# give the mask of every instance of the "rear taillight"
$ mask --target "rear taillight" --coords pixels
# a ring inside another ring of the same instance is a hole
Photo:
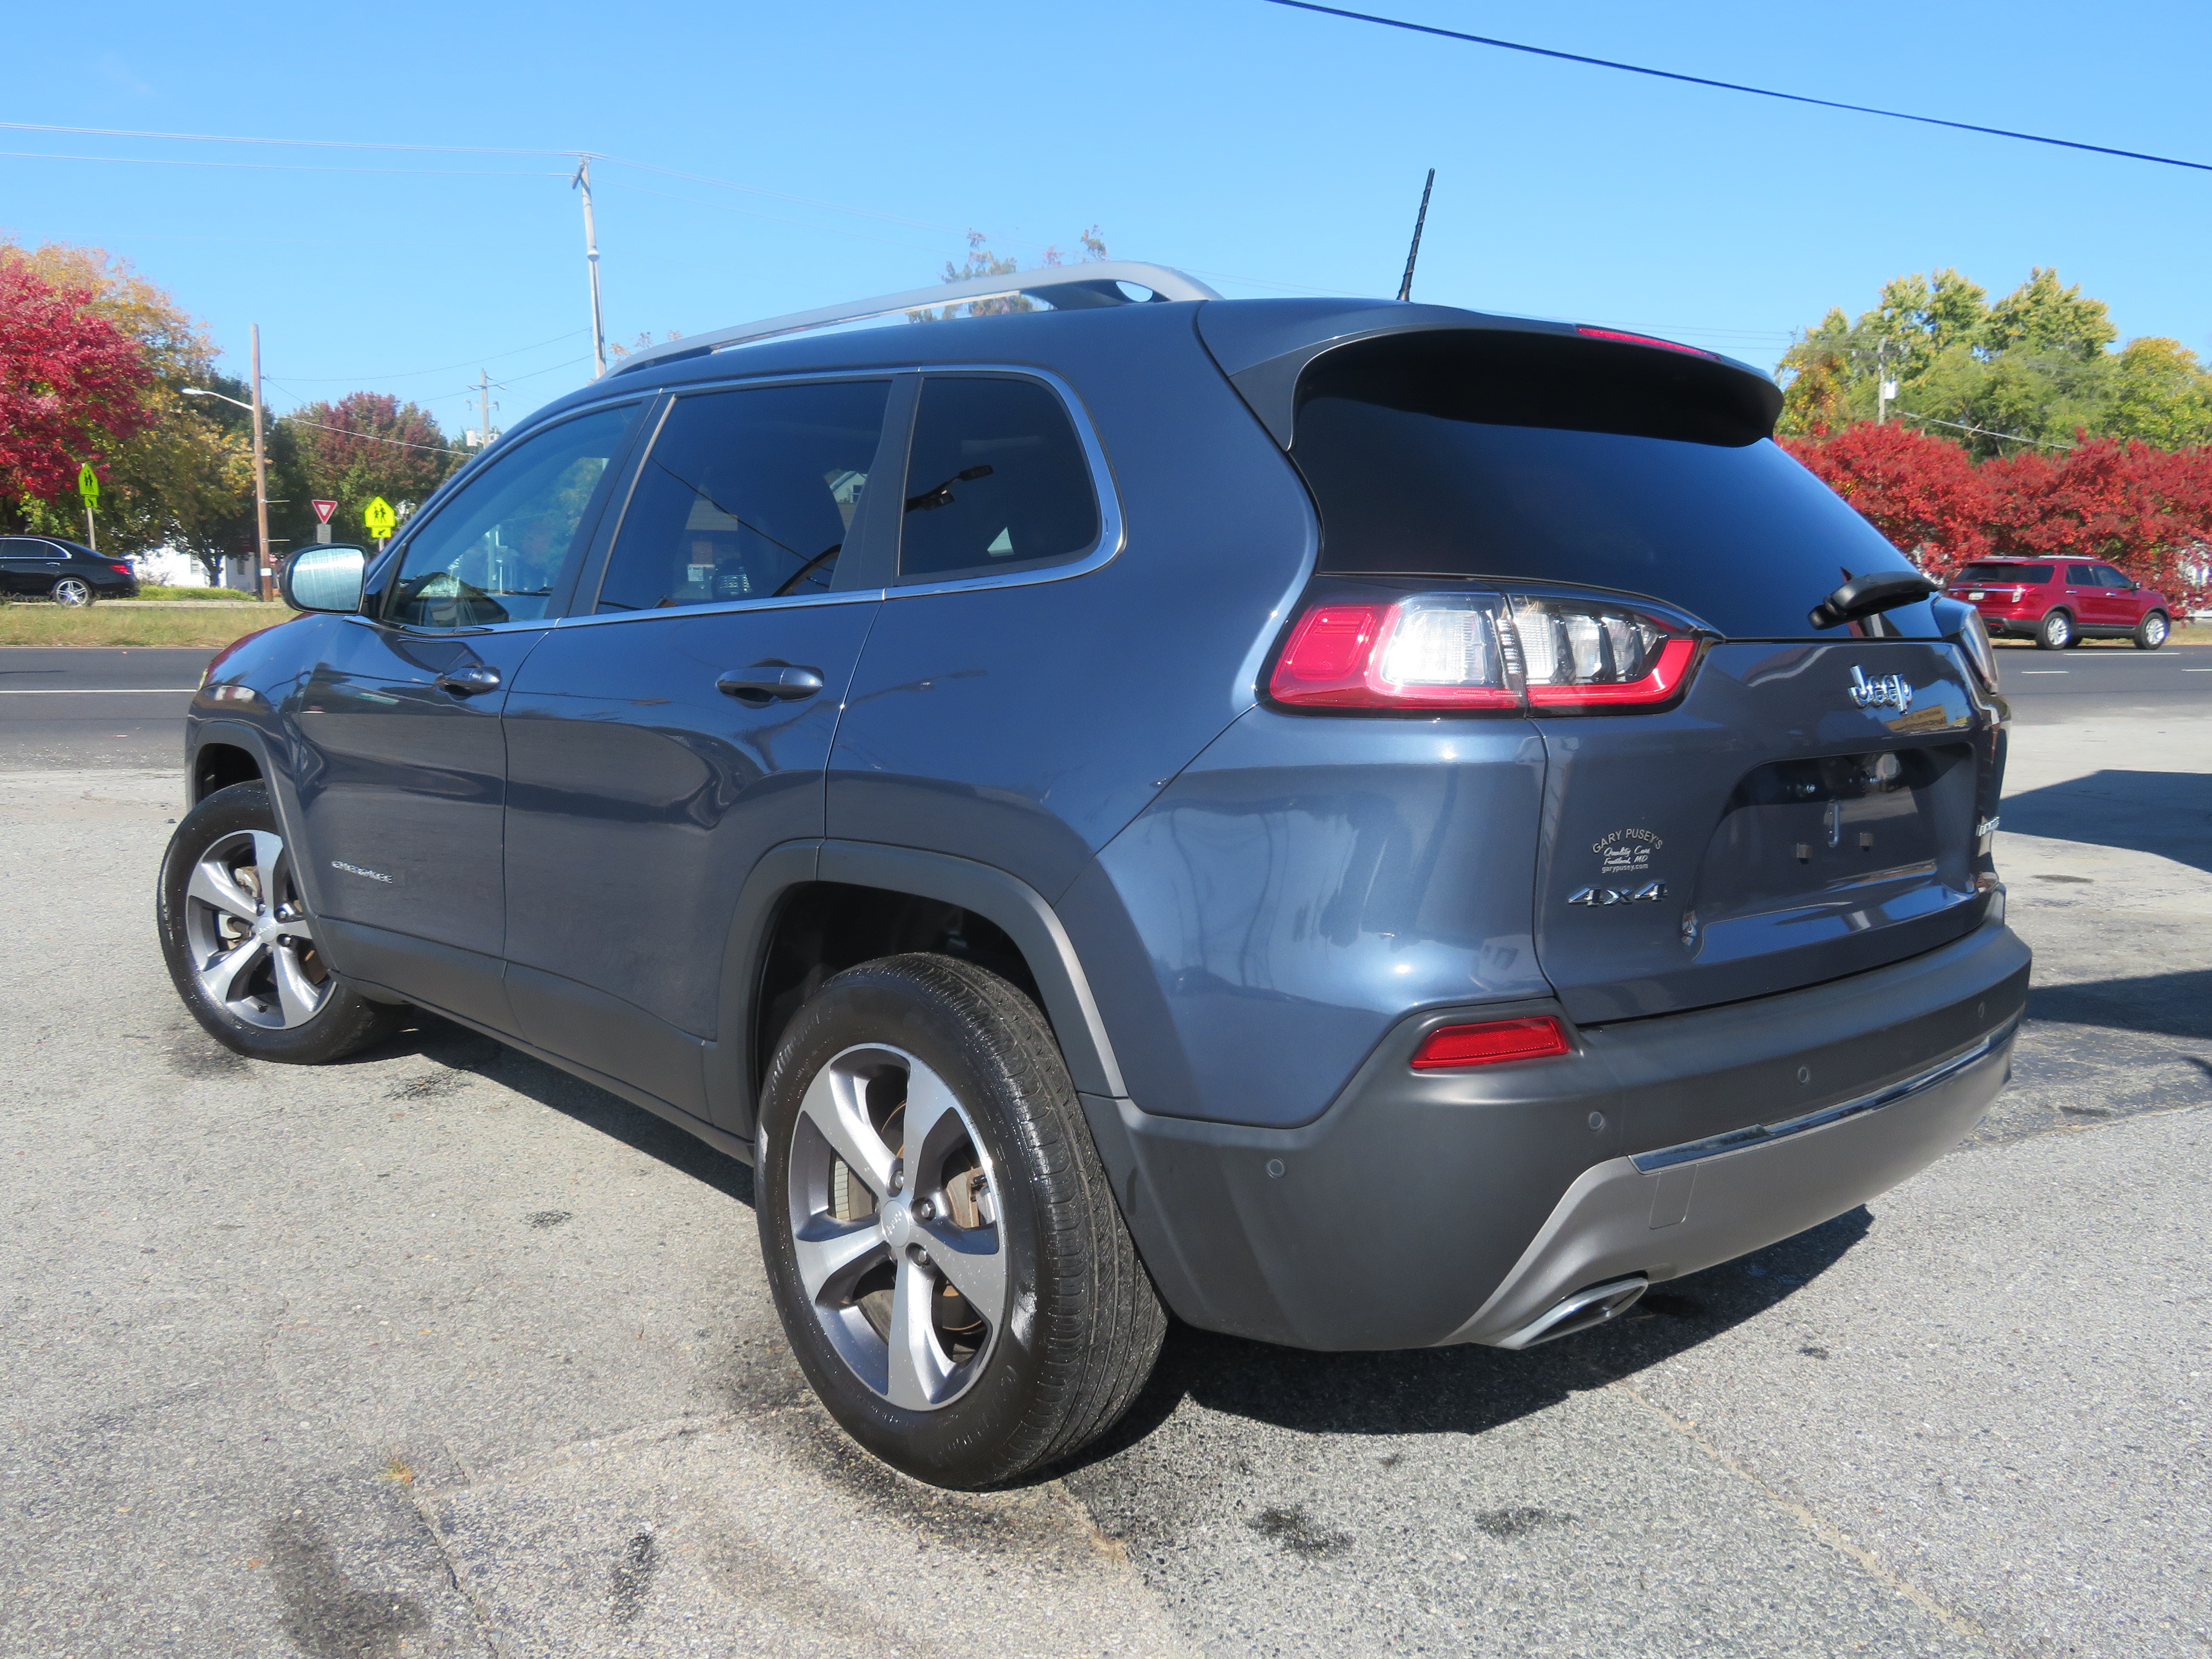
[[[118,574],[126,577],[133,576],[134,573],[131,566],[126,563],[111,562],[111,568]]]
[[[1698,653],[1698,640],[1684,625],[1639,608],[1576,597],[1481,592],[1430,593],[1389,599],[1339,599],[1310,605],[1295,623],[1268,681],[1273,700],[1296,708],[1577,712],[1657,705],[1679,693]]]
[[[1543,1016],[1437,1027],[1427,1035],[1408,1063],[1413,1070],[1425,1072],[1462,1069],[1495,1064],[1564,1055],[1572,1049],[1559,1018]]]

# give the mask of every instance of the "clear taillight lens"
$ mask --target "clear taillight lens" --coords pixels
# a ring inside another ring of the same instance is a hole
[[[1679,692],[1698,649],[1695,636],[1676,622],[1624,605],[1545,595],[1458,592],[1413,594],[1393,600],[1322,603],[1309,606],[1293,627],[1270,679],[1269,692],[1278,702],[1305,707],[1573,711],[1664,702]]]

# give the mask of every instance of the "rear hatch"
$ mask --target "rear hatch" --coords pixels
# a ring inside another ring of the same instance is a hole
[[[1340,601],[1351,584],[1428,594],[1373,613],[1384,633],[1425,605],[1478,608],[1517,717],[1535,716],[1548,759],[1534,929],[1541,969],[1575,1018],[1601,1022],[1735,1000],[1839,977],[1936,947],[1978,925],[1990,900],[1987,836],[1999,767],[1997,706],[1960,634],[1973,616],[1962,606],[1920,601],[1861,622],[1816,630],[1808,613],[1849,578],[1913,568],[1869,525],[1770,440],[1778,396],[1762,377],[1704,354],[1559,330],[1431,329],[1358,340],[1315,356],[1297,380],[1292,456],[1313,490],[1323,526],[1316,588],[1340,596],[1326,620],[1360,617]],[[1388,702],[1359,689],[1334,699]]]

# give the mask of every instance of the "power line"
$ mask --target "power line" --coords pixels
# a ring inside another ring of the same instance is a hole
[[[331,167],[303,164],[279,164],[82,155],[47,152],[0,152],[0,158],[50,160],[241,170],[301,171],[322,173],[332,173],[409,176],[462,176],[528,179],[569,176],[564,172],[520,172],[478,169]]]
[[[458,364],[440,366],[428,369],[376,375],[307,377],[290,376],[289,381],[309,384],[359,383],[371,381],[416,377],[447,372],[467,365],[465,362]],[[468,360],[485,363],[510,356],[520,355],[572,338],[589,330],[579,328],[528,346]]]
[[[1789,93],[1551,49],[1316,3],[1312,0],[1267,0],[1268,3],[1522,53],[1681,82],[1823,107],[2202,171],[2212,172],[2212,165],[2142,152]]]
[[[414,443],[304,419],[295,415],[288,415],[276,417],[300,425],[308,426],[351,437],[416,449],[457,454],[469,454],[470,451],[441,445],[435,446]]]
[[[486,154],[536,155],[567,155],[575,154],[574,150],[523,149],[308,139],[272,139],[265,137],[122,130],[0,121],[0,130],[50,132],[82,136],[110,136],[179,141],[301,147],[465,154]]]

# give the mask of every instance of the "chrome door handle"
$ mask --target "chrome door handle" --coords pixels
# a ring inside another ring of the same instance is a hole
[[[770,701],[799,701],[823,690],[824,682],[817,669],[775,662],[763,662],[723,674],[716,683],[718,690],[755,707],[765,707]]]
[[[434,684],[441,689],[456,696],[467,697],[497,690],[501,681],[496,668],[478,663],[442,672],[436,677]]]

